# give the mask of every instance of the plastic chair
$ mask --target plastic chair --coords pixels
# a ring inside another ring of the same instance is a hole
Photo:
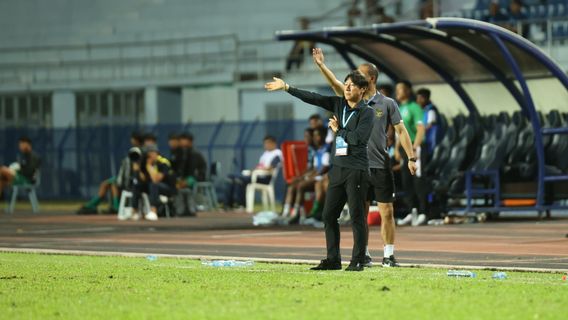
[[[121,193],[121,195],[117,217],[120,220],[126,220],[127,213],[126,212],[126,204],[128,200],[132,198],[133,194],[131,191],[123,190]],[[150,209],[150,204],[148,196],[146,193],[141,193],[141,202],[139,205],[139,212],[143,214],[147,213]],[[169,197],[160,194],[160,201],[165,207],[166,218],[170,218],[171,217],[169,205],[170,199]]]
[[[254,210],[255,194],[256,191],[260,191],[262,196],[262,203],[265,210],[270,210],[275,213],[275,192],[274,185],[279,173],[281,166],[279,165],[273,169],[271,174],[271,178],[268,184],[261,183],[257,182],[258,176],[265,176],[266,170],[253,170],[251,177],[251,183],[247,185],[246,190],[246,211],[252,214]]]
[[[8,213],[13,214],[18,194],[20,190],[28,192],[28,197],[30,201],[32,208],[33,213],[39,213],[39,204],[36,192],[36,189],[40,186],[41,178],[40,170],[36,170],[35,177],[35,182],[33,184],[13,185],[12,187],[12,191],[10,203],[6,211]]]
[[[207,179],[204,181],[196,182],[193,187],[193,193],[195,196],[199,195],[203,196],[206,202],[206,206],[209,210],[218,208],[218,200],[216,192],[215,184],[213,180],[213,177],[220,175],[220,170],[221,170],[219,162],[214,162],[211,166]]]

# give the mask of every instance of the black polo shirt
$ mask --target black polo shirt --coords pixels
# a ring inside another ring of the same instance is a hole
[[[325,96],[315,93],[295,88],[290,86],[287,92],[307,103],[321,107],[333,113],[339,121],[340,128],[335,136],[341,136],[348,145],[347,155],[343,156],[336,156],[336,139],[334,139],[331,152],[332,157],[331,161],[332,165],[336,166],[363,170],[367,170],[369,164],[367,150],[368,143],[373,127],[374,112],[362,99],[354,108],[350,108],[344,97],[330,96]]]

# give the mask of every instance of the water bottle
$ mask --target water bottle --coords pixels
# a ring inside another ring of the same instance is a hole
[[[447,272],[447,276],[452,277],[464,277],[475,278],[476,276],[476,274],[474,272],[462,270],[450,270]]]
[[[159,258],[155,255],[149,255],[145,257],[147,258],[146,259],[149,261],[155,261]]]
[[[438,226],[439,225],[444,225],[444,220],[442,219],[432,219],[430,220],[429,220],[427,224],[430,225]]]
[[[507,274],[504,272],[495,272],[494,274],[493,272],[492,278],[495,279],[501,280],[503,279],[507,279]]]
[[[246,261],[228,260],[213,260],[211,261],[207,260],[203,260],[201,261],[202,265],[214,267],[250,267],[254,265],[254,261],[250,261],[250,260]]]

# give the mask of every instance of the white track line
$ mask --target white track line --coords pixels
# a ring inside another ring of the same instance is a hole
[[[298,231],[291,231],[287,232],[276,232],[254,233],[236,234],[214,235],[210,237],[216,239],[231,238],[235,238],[254,237],[275,236],[287,236],[300,235],[304,232]]]
[[[24,253],[47,254],[73,255],[84,256],[109,256],[132,257],[145,257],[151,254],[158,257],[197,260],[206,259],[210,260],[214,259],[239,260],[250,260],[260,262],[283,264],[317,264],[320,260],[300,259],[261,258],[251,257],[239,257],[225,256],[203,255],[158,254],[147,253],[127,252],[94,251],[74,250],[45,249],[0,247],[0,252],[9,253]],[[500,271],[517,271],[547,273],[563,273],[568,272],[568,269],[555,269],[537,268],[515,267],[489,266],[459,265],[435,264],[408,264],[402,263],[401,267],[428,268],[457,269],[466,269]],[[347,265],[347,262],[342,263]]]
[[[64,233],[87,232],[96,232],[113,231],[118,229],[114,227],[99,227],[97,228],[81,228],[59,229],[54,229],[34,230],[26,231],[25,229],[18,233],[23,234],[55,234]]]

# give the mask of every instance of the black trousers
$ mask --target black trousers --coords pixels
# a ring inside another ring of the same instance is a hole
[[[327,190],[323,212],[323,220],[325,227],[325,231],[327,250],[327,259],[334,261],[341,261],[340,248],[340,232],[339,225],[337,220],[339,217],[345,204],[348,204],[352,221],[353,234],[354,242],[352,254],[352,260],[359,261],[365,257],[365,251],[367,244],[367,224],[365,212],[365,204],[367,193],[369,179],[367,170],[362,170],[333,166],[329,172],[329,185]]]
[[[133,208],[139,208],[139,202],[141,198],[142,193],[145,192],[148,194],[150,205],[154,207],[158,207],[161,203],[159,197],[160,195],[171,196],[175,194],[175,188],[172,187],[162,182],[157,183],[147,182],[145,183],[139,183],[135,185],[132,191],[133,192],[132,203]]]

